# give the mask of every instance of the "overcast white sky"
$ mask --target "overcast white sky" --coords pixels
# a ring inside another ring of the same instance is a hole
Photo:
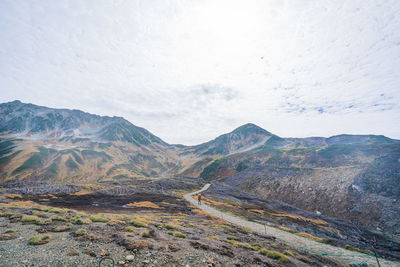
[[[341,133],[382,134],[400,140],[400,1],[364,0],[339,1],[305,0],[220,1],[216,0],[182,1],[115,1],[87,0],[65,1],[61,0],[35,1],[1,0],[0,5],[0,102],[19,100],[49,107],[79,109],[95,114],[124,117],[136,125],[146,128],[169,143],[197,144],[209,140],[242,124],[252,122],[275,134],[285,137],[328,136]]]

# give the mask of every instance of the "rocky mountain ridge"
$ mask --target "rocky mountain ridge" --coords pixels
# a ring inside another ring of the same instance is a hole
[[[118,183],[135,179],[141,179],[173,177],[200,177],[208,181],[219,180],[229,185],[267,200],[271,199],[281,201],[312,212],[318,212],[339,218],[352,220],[369,226],[393,232],[400,228],[400,212],[398,202],[400,198],[400,142],[381,135],[339,135],[331,137],[283,138],[273,134],[253,124],[247,124],[208,142],[195,146],[170,145],[146,130],[118,117],[102,117],[75,110],[52,109],[14,101],[0,105],[0,181],[36,180],[60,183]]]

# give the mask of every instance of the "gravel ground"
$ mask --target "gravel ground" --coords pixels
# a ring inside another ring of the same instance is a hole
[[[0,218],[0,232],[4,232],[8,229],[14,229],[20,234],[20,238],[6,241],[0,241],[0,266],[4,267],[41,266],[57,267],[60,266],[98,266],[101,258],[101,250],[107,251],[114,260],[117,266],[166,266],[170,267],[175,266],[193,267],[202,266],[263,266],[261,265],[247,264],[235,259],[217,254],[210,251],[198,250],[188,246],[176,252],[161,250],[152,250],[130,251],[112,242],[108,244],[86,241],[77,241],[69,232],[51,233],[51,241],[46,244],[34,246],[28,244],[27,240],[31,237],[39,234],[35,231],[39,226],[29,224],[11,223],[5,218]],[[82,252],[86,250],[96,253],[95,257],[87,255]],[[78,256],[69,256],[68,254],[74,251],[79,252]],[[129,255],[133,255],[134,259],[130,262],[125,258]]]

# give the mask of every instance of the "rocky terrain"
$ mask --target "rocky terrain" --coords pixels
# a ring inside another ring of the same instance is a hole
[[[51,205],[74,209],[88,209],[94,212],[125,213],[130,196],[136,195],[136,202],[155,201],[166,213],[181,212],[186,214],[190,210],[174,198],[177,190],[192,190],[207,182],[213,183],[208,199],[223,203],[231,201],[239,208],[229,209],[232,213],[297,232],[309,234],[329,241],[338,246],[348,246],[367,251],[372,241],[380,255],[397,258],[400,221],[400,142],[384,136],[374,135],[341,135],[329,137],[282,138],[253,124],[247,124],[206,143],[195,146],[171,145],[146,130],[118,117],[103,117],[76,110],[54,109],[14,101],[0,104],[0,181],[3,185],[5,194],[14,194],[40,205]],[[329,225],[316,225],[309,221],[304,222],[303,218],[322,220]],[[57,194],[56,198],[48,197]]]
[[[233,226],[190,205],[180,197],[187,191],[170,189],[160,190],[160,186],[168,185],[175,187],[183,183],[187,189],[193,189],[199,185],[196,181],[167,181],[142,184],[132,184],[126,192],[126,186],[111,185],[101,188],[85,185],[61,186],[39,183],[23,183],[8,185],[2,188],[0,199],[0,262],[2,266],[93,266],[106,256],[111,257],[118,266],[279,266],[283,264],[287,266],[338,266],[336,262],[306,251],[290,249],[284,244],[276,241],[274,237],[252,233],[251,231]],[[111,192],[118,193],[117,202],[110,197]],[[28,193],[22,195],[15,192]],[[66,205],[61,207],[65,200]],[[82,205],[83,200],[87,205]]]
[[[400,170],[400,144],[394,144],[332,145],[327,147],[311,148],[298,148],[288,149],[284,148],[262,149],[226,157],[216,160],[203,170],[201,177],[210,180],[221,177],[225,183],[268,200],[278,200],[312,212],[319,212],[325,215],[353,221],[363,225],[369,226],[376,230],[397,234],[400,228],[399,208]]]

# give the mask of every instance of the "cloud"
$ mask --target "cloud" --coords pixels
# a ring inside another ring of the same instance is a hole
[[[327,135],[346,132],[359,133],[377,133],[400,139],[400,127],[392,123],[400,120],[400,16],[400,2],[367,0],[319,2],[311,1],[237,1],[233,0],[177,1],[71,1],[65,2],[45,0],[39,4],[20,0],[0,1],[0,103],[15,99],[53,107],[75,108],[102,115],[123,116],[135,124],[147,128],[168,142],[194,144],[213,138],[217,135],[229,131],[243,123],[254,122],[270,131],[285,136]]]

